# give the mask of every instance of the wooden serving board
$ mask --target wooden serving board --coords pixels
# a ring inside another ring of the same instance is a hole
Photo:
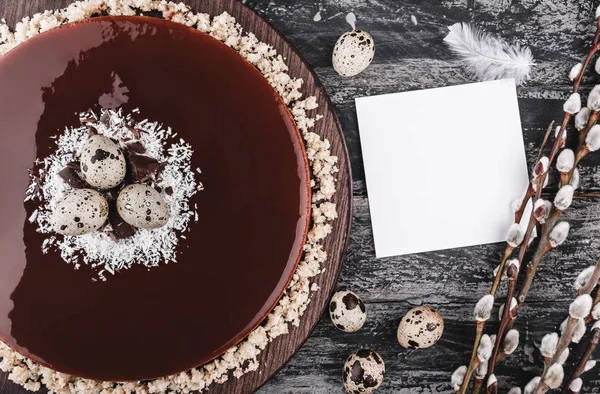
[[[278,338],[261,353],[259,359],[260,367],[258,371],[249,373],[238,379],[231,379],[225,383],[212,385],[207,393],[252,393],[277,373],[302,345],[309,336],[323,312],[337,280],[341,268],[343,255],[347,245],[351,218],[352,184],[348,153],[337,115],[323,87],[310,67],[284,37],[279,34],[272,26],[253,11],[237,0],[184,0],[196,11],[217,15],[225,11],[231,14],[242,26],[245,32],[252,32],[261,40],[273,46],[286,59],[290,75],[304,79],[303,94],[316,96],[319,107],[318,112],[324,116],[317,124],[314,131],[331,142],[331,150],[339,159],[339,169],[337,191],[333,201],[337,203],[339,217],[333,224],[333,233],[326,239],[325,246],[328,256],[326,271],[315,279],[321,290],[312,293],[312,300],[302,319],[299,327],[290,327],[290,333]],[[0,3],[0,19],[4,17],[11,26],[24,17],[48,9],[55,9],[67,6],[71,0],[12,0]],[[0,394],[15,394],[28,393],[24,389],[8,381],[6,374],[0,374]]]

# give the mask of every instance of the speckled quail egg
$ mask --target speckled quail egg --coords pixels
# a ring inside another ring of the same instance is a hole
[[[427,306],[419,306],[410,310],[402,319],[398,328],[397,335],[398,342],[405,348],[427,348],[433,345],[439,340],[443,333],[444,329],[444,322],[441,314],[431,307]]]
[[[354,332],[358,330],[364,325],[367,316],[365,306],[361,299],[354,293],[350,291],[339,291],[334,294],[330,302],[330,316],[332,321],[337,328],[346,332]]]
[[[169,209],[162,195],[153,188],[143,184],[131,184],[121,190],[116,203],[118,212],[124,221],[135,227],[149,229],[153,229],[161,227],[167,223],[169,215]]]
[[[382,384],[385,372],[385,365],[383,360],[375,351],[363,349],[350,355],[344,365],[343,378],[344,386],[347,392],[351,394],[369,394],[373,392]]]
[[[83,149],[80,159],[80,164],[84,180],[91,186],[103,190],[110,189],[116,187],[124,180],[126,173],[126,163],[124,154],[117,144],[107,137],[100,135],[90,137]]]
[[[57,204],[52,213],[52,223],[54,231],[60,234],[70,236],[81,235],[98,230],[107,220],[109,210],[106,198],[100,193],[91,189],[76,189],[68,194]]]
[[[354,30],[345,33],[339,38],[334,47],[332,58],[333,66],[336,72],[342,76],[348,77],[357,75],[366,69],[373,59],[375,51],[374,41],[369,33],[359,30]]]

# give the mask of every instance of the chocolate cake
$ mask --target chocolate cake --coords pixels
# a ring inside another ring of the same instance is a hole
[[[26,42],[0,59],[0,183],[0,339],[22,354],[56,370],[81,377],[114,381],[142,380],[181,372],[214,358],[245,337],[275,306],[293,273],[302,251],[310,216],[310,194],[308,166],[301,138],[288,109],[262,75],[249,63],[224,44],[207,35],[181,25],[143,17],[98,18],[52,30]],[[42,254],[43,236],[29,220],[37,205],[24,199],[34,161],[50,155],[55,145],[54,135],[79,124],[79,113],[101,105],[118,107],[129,113],[138,108],[150,120],[169,126],[194,147],[192,168],[201,168],[205,190],[193,197],[199,219],[179,243],[177,261],[150,269],[140,266],[119,273],[105,282],[93,280],[94,272],[84,265],[78,270],[63,261],[59,253]],[[127,91],[107,99],[107,94],[114,92],[115,74]]]

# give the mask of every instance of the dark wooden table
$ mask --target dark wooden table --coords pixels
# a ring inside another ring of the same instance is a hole
[[[365,347],[378,351],[386,361],[387,375],[378,393],[450,393],[449,376],[454,369],[467,361],[473,338],[472,310],[475,303],[489,289],[491,269],[497,265],[504,246],[497,244],[383,259],[375,259],[354,102],[354,97],[459,84],[471,82],[457,65],[450,63],[453,58],[442,42],[447,26],[460,21],[472,22],[490,32],[530,46],[537,60],[531,82],[518,93],[528,160],[533,161],[545,130],[551,120],[562,119],[562,104],[570,87],[567,74],[571,66],[582,59],[587,41],[593,33],[595,2],[587,0],[348,0],[328,0],[305,2],[293,0],[247,1],[248,3],[286,36],[314,68],[337,106],[351,154],[355,183],[353,231],[344,269],[338,287],[358,292],[367,304],[369,318],[364,328],[357,333],[348,334],[337,331],[325,315],[309,340],[285,368],[259,392],[263,394],[327,394],[344,392],[341,382],[341,364],[350,352]],[[541,363],[538,347],[544,334],[557,330],[574,295],[573,281],[581,269],[594,263],[600,256],[600,154],[584,161],[581,167],[582,183],[572,207],[564,215],[573,224],[568,242],[545,260],[517,324],[521,334],[521,344],[515,354],[502,363],[499,372],[501,387],[517,384],[522,386],[538,373]],[[331,67],[331,52],[337,37],[350,28],[344,17],[351,11],[356,14],[358,28],[368,31],[374,36],[377,54],[370,68],[355,78],[340,78]],[[402,315],[413,305],[428,304],[439,309],[445,317],[446,331],[440,342],[429,350],[404,350],[396,343],[396,329]],[[68,2],[41,0],[0,0],[0,15],[12,24],[25,15],[48,8],[48,4]],[[586,374],[583,392],[600,392],[600,367]],[[595,75],[584,80],[584,92],[600,80]],[[0,376],[0,393],[15,387]],[[548,190],[557,190],[555,181]],[[444,119],[430,119],[443,124]]]

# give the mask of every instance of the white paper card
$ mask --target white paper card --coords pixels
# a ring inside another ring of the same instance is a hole
[[[523,195],[528,181],[528,174],[514,79],[496,81],[362,98],[356,99],[357,112],[375,244],[376,256],[382,257],[461,247],[503,241],[513,220],[512,202]]]

